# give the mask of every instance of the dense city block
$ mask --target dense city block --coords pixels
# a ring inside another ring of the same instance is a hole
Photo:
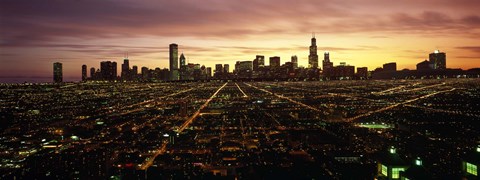
[[[108,179],[175,179],[179,178],[262,179],[406,179],[454,179],[478,177],[480,128],[480,78],[468,79],[392,80],[279,82],[227,81],[159,83],[113,82],[95,82],[52,84],[0,84],[0,115],[1,121],[0,172],[2,179]]]

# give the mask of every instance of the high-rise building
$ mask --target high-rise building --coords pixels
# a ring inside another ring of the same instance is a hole
[[[253,66],[252,61],[240,61],[239,68],[240,71],[246,71],[251,72],[253,70]]]
[[[439,70],[443,70],[446,69],[446,53],[442,52],[438,51],[440,50],[435,50],[433,53],[429,54],[429,60],[433,67],[433,69]]]
[[[272,68],[276,68],[280,67],[280,57],[278,56],[273,56],[275,57],[270,57],[269,59],[270,67]]]
[[[260,68],[265,66],[265,57],[261,55],[256,55],[256,57],[253,61],[253,71],[258,71],[259,69]]]
[[[366,67],[358,67],[357,69],[357,73],[356,73],[358,78],[361,79],[367,79],[368,77],[368,68]]]
[[[178,45],[176,44],[170,44],[169,47],[169,57],[170,75],[170,80],[175,81],[175,80],[179,80],[179,70],[178,72],[179,67],[178,63]]]
[[[82,81],[86,81],[87,79],[87,66],[86,65],[82,65]]]
[[[253,70],[253,61],[237,61],[235,68],[236,68],[235,71],[238,77],[243,78],[251,78]]]
[[[220,79],[223,75],[223,65],[221,64],[216,64],[215,66],[214,77],[218,79],[219,77]]]
[[[355,73],[355,67],[350,65],[348,65],[344,62],[341,62],[339,66],[337,66],[333,67],[332,72],[333,77],[337,78],[338,79],[351,79],[354,77]]]
[[[332,61],[331,63],[329,56],[329,52],[325,52],[324,55],[324,60],[322,62],[323,73],[324,77],[330,77],[332,75],[333,63]]]
[[[383,64],[383,71],[397,71],[397,66],[395,62],[393,62],[389,63]]]
[[[59,83],[63,82],[63,72],[62,63],[58,62],[55,62],[53,65],[53,74],[54,78],[53,79],[55,83]]]
[[[116,62],[112,62],[112,74],[111,74],[113,79],[116,79],[117,77],[117,63]]]
[[[426,60],[425,60],[421,62],[416,65],[417,72],[418,71],[424,71],[432,69],[430,67],[430,62]]]
[[[136,65],[132,66],[132,73],[133,77],[136,77],[138,74],[138,66],[134,66]]]
[[[179,61],[180,59],[180,67],[179,71],[180,77],[181,80],[185,80],[189,78],[186,78],[189,76],[189,72],[187,72],[187,68],[188,70],[186,63],[186,59],[183,53],[180,56]]]
[[[149,77],[149,69],[146,67],[142,67],[141,70],[142,78],[144,79],[148,79]]]
[[[311,45],[309,49],[309,67],[312,68],[318,68],[318,57],[317,50],[316,39],[313,33],[313,36],[311,40]]]
[[[186,65],[186,59],[183,53],[181,54],[179,60],[180,58],[180,68],[184,68]]]
[[[224,74],[228,74],[229,72],[229,64],[224,64],[223,67],[223,72]]]
[[[124,62],[122,65],[121,74],[122,79],[127,80],[128,80],[131,73],[130,72],[129,64],[129,60],[130,59],[126,58],[125,57]]]
[[[211,67],[207,67],[206,70],[207,78],[210,78],[212,75],[212,68]]]
[[[95,73],[96,69],[93,67],[91,68],[90,69],[90,77],[91,79],[95,79]]]
[[[297,69],[298,67],[298,58],[295,54],[294,56],[291,56],[291,62],[293,66],[293,69]]]
[[[104,80],[115,80],[117,76],[117,64],[116,62],[106,61],[102,61],[100,64],[101,79]]]
[[[223,71],[223,65],[221,64],[216,64],[215,67],[215,74],[220,73],[224,72]]]

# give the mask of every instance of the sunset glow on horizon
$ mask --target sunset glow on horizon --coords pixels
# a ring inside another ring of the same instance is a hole
[[[331,60],[337,65],[342,62],[359,67],[367,67],[371,70],[390,62],[396,62],[399,69],[415,69],[416,64],[428,58],[428,54],[437,49],[447,54],[447,68],[456,68],[467,69],[480,67],[480,16],[478,12],[480,1],[474,0],[446,0],[398,1],[370,0],[359,1],[351,0],[328,1],[322,0],[262,0],[240,1],[210,0],[201,1],[181,0],[176,1],[132,0],[107,0],[103,1],[89,0],[76,1],[62,0],[33,1],[21,0],[5,0],[0,2],[0,77],[0,81],[22,77],[52,77],[52,62],[63,62],[64,77],[66,81],[78,81],[81,77],[81,66],[100,68],[100,61],[111,60],[121,64],[126,51],[129,55],[130,65],[145,66],[152,69],[157,67],[168,68],[168,44],[173,43],[179,44],[179,53],[184,53],[188,62],[213,67],[217,64],[230,64],[231,68],[236,61],[253,60],[256,55],[264,55],[268,62],[268,57],[280,55],[282,64],[290,60],[291,56],[296,55],[300,66],[307,67],[310,42],[313,31],[316,36],[320,63],[323,58],[323,52],[329,51]]]

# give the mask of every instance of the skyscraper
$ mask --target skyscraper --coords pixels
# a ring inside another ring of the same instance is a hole
[[[90,68],[90,77],[91,79],[95,79],[95,71],[96,71],[94,67]]]
[[[366,67],[358,67],[357,69],[357,73],[356,73],[358,78],[361,79],[367,79],[368,77],[368,68]]]
[[[101,79],[104,80],[115,80],[117,76],[117,63],[115,62],[107,61],[103,61],[100,63],[100,67]]]
[[[183,53],[180,55],[180,68],[184,68],[186,65],[186,59]]]
[[[87,66],[86,65],[82,65],[82,81],[86,81],[87,77]]]
[[[63,72],[62,63],[58,62],[55,62],[53,65],[53,69],[54,81],[55,83],[59,83],[63,82]]]
[[[111,73],[112,79],[116,79],[117,77],[117,63],[116,62],[112,62],[112,68],[111,66],[112,70],[111,68],[112,72]]]
[[[224,74],[228,74],[229,72],[229,64],[224,64],[223,68],[223,72]]]
[[[125,57],[124,62],[122,65],[121,74],[122,79],[124,80],[128,80],[130,75],[129,60],[130,59],[126,58]]]
[[[265,66],[265,56],[261,55],[256,55],[256,59],[258,60],[258,67],[262,67]]]
[[[260,67],[264,67],[265,62],[264,60],[264,56],[260,55],[256,55],[256,57],[253,61],[253,71],[258,71]]]
[[[134,76],[138,75],[138,66],[134,65],[133,67],[132,65],[132,73]]]
[[[292,56],[291,57],[291,62],[293,65],[293,69],[297,69],[298,67],[298,59],[296,55]]]
[[[206,69],[207,79],[209,79],[212,75],[212,68],[211,67],[207,67]]]
[[[269,59],[270,67],[272,68],[276,68],[280,67],[280,57],[278,56],[273,56],[275,57],[270,57]]]
[[[433,53],[429,54],[429,60],[433,67],[433,69],[439,70],[443,70],[446,69],[446,53],[442,52],[438,51],[440,50],[435,50]]]
[[[318,68],[318,57],[317,50],[316,39],[313,33],[313,36],[311,40],[311,45],[309,49],[310,50],[309,59],[309,67],[312,68]]]
[[[393,62],[389,63],[383,64],[383,71],[397,71],[397,66],[395,62]]]
[[[322,62],[323,73],[324,77],[330,77],[332,74],[333,64],[331,61],[330,63],[329,52],[325,52],[324,55],[324,60]]]
[[[179,73],[178,68],[179,70],[178,53],[178,45],[173,43],[169,45],[169,57],[170,75],[170,80],[175,81],[175,80],[179,80]]]

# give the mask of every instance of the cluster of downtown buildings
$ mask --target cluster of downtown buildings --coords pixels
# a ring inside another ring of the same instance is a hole
[[[339,80],[362,79],[396,79],[432,77],[435,78],[441,77],[474,76],[479,76],[480,72],[479,68],[466,71],[459,69],[447,69],[446,64],[446,53],[436,50],[429,55],[429,59],[418,63],[415,70],[397,70],[397,64],[394,62],[384,64],[383,67],[379,67],[370,72],[367,67],[357,67],[355,73],[355,66],[342,62],[338,66],[334,66],[330,58],[330,53],[325,51],[323,60],[320,67],[317,51],[316,39],[313,35],[311,39],[311,44],[309,48],[308,67],[306,68],[298,66],[298,58],[296,55],[292,56],[290,61],[282,64],[279,56],[269,57],[269,66],[265,65],[265,56],[261,55],[257,55],[252,61],[237,61],[234,66],[233,72],[230,72],[230,64],[216,64],[213,73],[211,67],[206,67],[203,65],[186,62],[186,58],[183,53],[179,56],[177,44],[169,44],[169,69],[165,68],[160,68],[150,69],[147,67],[143,67],[139,70],[138,66],[130,66],[128,54],[122,63],[120,77],[117,73],[117,63],[114,61],[102,61],[100,64],[100,69],[90,68],[90,72],[88,76],[88,66],[82,65],[82,81],[92,80],[109,81],[146,81],[150,82],[167,81],[217,80],[236,79],[267,80]],[[54,82],[62,82],[62,64],[57,61],[54,65]]]

